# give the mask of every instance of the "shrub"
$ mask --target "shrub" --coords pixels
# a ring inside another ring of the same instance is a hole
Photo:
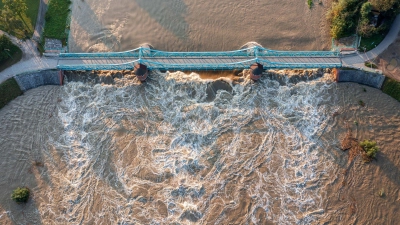
[[[22,94],[22,92],[19,87],[17,83],[14,78],[9,78],[9,79],[0,84],[0,109],[3,107],[11,101]]]
[[[382,88],[382,91],[392,97],[399,101],[400,101],[400,82],[398,82],[394,80],[387,77],[386,78]]]
[[[365,140],[361,142],[360,145],[362,147],[369,159],[371,159],[375,158],[377,153],[379,150],[380,149],[376,146],[376,142],[375,141]]]
[[[377,65],[371,62],[368,61],[364,63],[366,67],[368,67],[376,69],[379,67]]]
[[[17,52],[19,48],[12,43],[10,39],[6,36],[4,35],[0,35],[0,63],[3,62],[8,59],[16,52]]]
[[[310,9],[312,8],[313,4],[313,0],[307,0],[307,3]]]
[[[22,188],[18,187],[18,188],[14,190],[11,196],[12,199],[18,203],[26,203],[28,201],[30,193],[30,190],[28,188],[24,187]]]

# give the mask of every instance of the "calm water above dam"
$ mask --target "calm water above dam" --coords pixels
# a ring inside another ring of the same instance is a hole
[[[172,51],[207,51],[236,50],[246,43],[254,40],[267,48],[285,50],[330,50],[330,40],[327,29],[325,11],[329,5],[329,1],[316,5],[311,11],[305,1],[275,0],[262,1],[258,0],[243,0],[239,1],[223,0],[217,1],[205,0],[121,0],[117,2],[109,0],[76,0],[72,6],[71,31],[69,41],[70,52],[122,51],[136,48],[145,43],[151,43],[156,49]]]

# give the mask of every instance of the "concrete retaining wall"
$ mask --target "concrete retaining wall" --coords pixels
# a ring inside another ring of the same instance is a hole
[[[336,74],[336,78],[337,82],[353,82],[357,83],[362,84],[376,88],[381,89],[382,86],[385,79],[385,76],[381,74],[357,70],[342,70],[338,69]]]
[[[42,71],[35,71],[19,74],[14,77],[18,84],[21,90],[24,92],[30,89],[45,85],[61,85],[62,83],[62,76],[60,76],[60,72],[57,70],[44,70]]]

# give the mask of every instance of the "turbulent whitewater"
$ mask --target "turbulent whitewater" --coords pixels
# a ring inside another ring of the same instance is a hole
[[[56,205],[48,205],[40,213],[48,213],[61,210],[63,214],[50,216],[48,223],[69,223],[124,224],[139,223],[143,224],[186,223],[213,224],[273,222],[283,224],[291,223],[304,224],[317,221],[324,213],[322,202],[324,194],[320,187],[324,185],[330,165],[322,143],[319,138],[332,114],[329,102],[335,101],[328,92],[334,91],[334,85],[319,80],[281,85],[276,80],[264,79],[257,83],[247,80],[240,84],[231,84],[232,91],[218,90],[214,101],[207,100],[206,96],[211,80],[202,80],[196,75],[189,76],[179,72],[163,74],[152,74],[151,80],[144,84],[121,80],[115,85],[92,84],[88,82],[68,82],[62,90],[60,104],[57,108],[58,120],[64,131],[50,137],[50,146],[62,154],[59,162],[49,166],[50,177],[58,177],[47,197],[61,199]]]

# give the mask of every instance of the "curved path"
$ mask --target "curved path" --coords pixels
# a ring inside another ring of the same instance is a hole
[[[394,21],[389,32],[381,43],[373,49],[365,53],[361,53],[357,52],[357,53],[358,54],[354,55],[343,56],[342,59],[343,66],[351,67],[356,68],[361,68],[365,70],[371,70],[371,69],[365,66],[363,62],[368,61],[374,59],[386,50],[390,44],[391,44],[395,41],[399,34],[400,30],[400,15],[398,15]]]

